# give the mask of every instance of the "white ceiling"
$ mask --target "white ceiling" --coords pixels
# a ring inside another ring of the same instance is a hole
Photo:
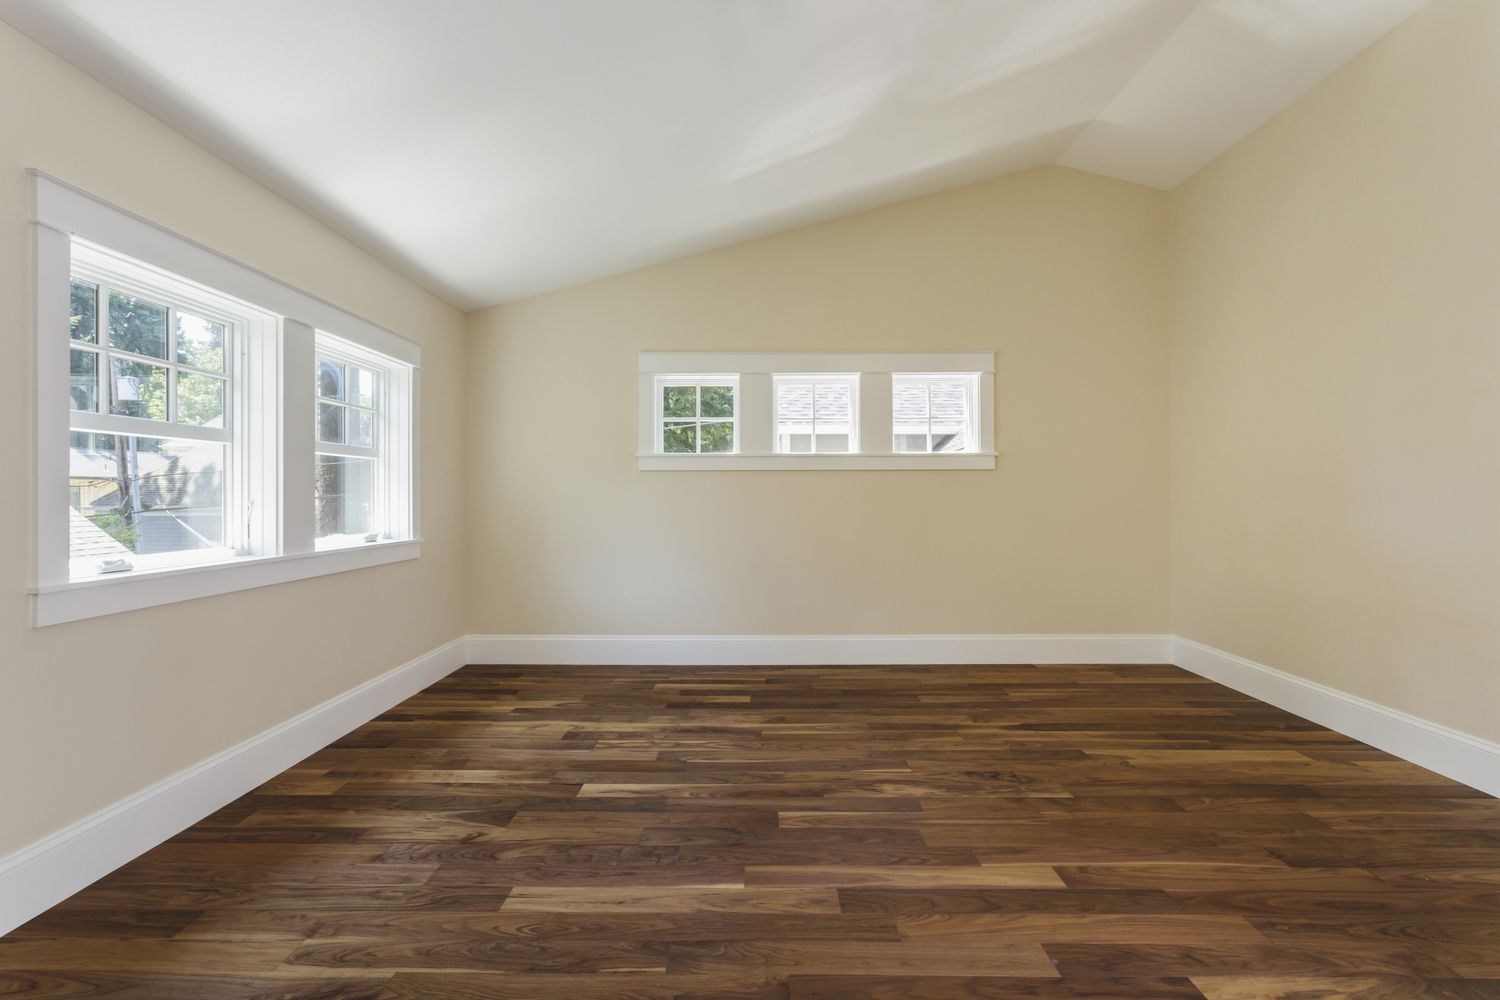
[[[487,305],[990,176],[1056,162],[1169,190],[1424,4],[1422,0],[252,0],[0,0],[2,18],[463,308]]]

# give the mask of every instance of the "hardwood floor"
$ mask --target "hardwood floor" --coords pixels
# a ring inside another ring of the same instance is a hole
[[[1500,998],[1500,802],[1172,667],[472,668],[462,670],[0,940],[0,997],[265,998],[312,1000],[599,1000],[820,1000],[1002,998],[1287,999]]]

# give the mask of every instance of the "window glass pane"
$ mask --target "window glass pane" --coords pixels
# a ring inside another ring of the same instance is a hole
[[[118,292],[111,292],[109,298],[109,346],[121,350],[162,359],[167,359],[167,310],[165,306]]]
[[[734,439],[734,424],[729,421],[703,422],[700,429],[701,443],[701,451],[705,453],[724,453],[733,451]]]
[[[810,452],[812,448],[812,422],[814,407],[813,384],[802,382],[776,382],[775,387],[777,426],[777,451],[799,453]]]
[[[98,392],[97,369],[99,356],[96,351],[70,350],[70,405],[72,409],[93,412],[98,410]]]
[[[177,378],[177,421],[184,424],[220,428],[224,427],[225,393],[226,380],[220,377],[179,370]]]
[[[663,391],[663,416],[668,417],[694,417],[696,413],[697,387],[693,386],[664,386]]]
[[[317,363],[317,375],[318,395],[325,398],[342,400],[344,396],[344,366],[332,362],[319,359]]]
[[[844,425],[838,429],[846,431],[852,419],[852,387],[848,382],[838,383],[818,383],[815,387],[815,406],[818,428],[820,432],[829,424]]]
[[[965,383],[958,381],[932,381],[930,385],[930,405],[932,444],[932,452],[951,452],[968,450],[967,430],[969,421],[968,400]]]
[[[90,343],[97,343],[97,313],[98,291],[97,285],[74,278],[70,284],[70,336],[74,339]]]
[[[89,432],[71,431],[70,436],[70,448],[99,449],[113,450],[116,446],[114,435],[93,434]]]
[[[365,535],[376,531],[373,517],[375,470],[375,459],[319,455],[316,459],[315,480],[315,524],[317,537],[322,538],[331,535]]]
[[[927,386],[925,382],[897,379],[893,383],[892,391],[893,401],[893,420],[896,425],[911,424],[920,426],[922,432],[925,436],[928,411]]]
[[[663,451],[667,453],[693,453],[697,451],[697,426],[692,423],[677,424],[669,423],[663,427]]]
[[[374,415],[372,411],[351,408],[348,412],[349,426],[349,444],[365,447],[374,447]]]
[[[176,316],[176,342],[177,359],[179,363],[216,372],[224,372],[224,355],[226,330],[225,325],[178,312]]]
[[[843,433],[823,433],[821,425],[819,431],[815,438],[815,449],[817,453],[847,453],[850,449],[850,436],[847,432]]]
[[[705,418],[716,417],[734,417],[734,389],[730,386],[703,386],[701,390],[701,416]],[[710,450],[705,446],[704,451]]]
[[[163,421],[167,420],[167,367],[117,358],[112,358],[110,376],[110,413]]]
[[[927,451],[927,439],[925,427],[918,428],[910,427],[898,427],[895,434],[894,445],[894,450],[899,453],[909,453],[913,452],[922,453]]]
[[[101,562],[135,556],[224,547],[224,495],[225,444],[115,435],[78,435],[70,448],[70,560],[74,576],[99,572]]]
[[[813,397],[814,387],[811,383],[799,382],[783,382],[776,385],[777,418],[779,422],[795,421],[810,424],[813,416]]]
[[[949,433],[940,433],[935,427],[933,433],[932,452],[959,452],[967,450],[966,435],[962,429]]]
[[[345,408],[336,404],[320,403],[318,409],[318,439],[323,442],[340,444],[345,442]]]
[[[360,406],[373,407],[375,402],[375,374],[371,370],[349,366],[348,371],[348,401]]]

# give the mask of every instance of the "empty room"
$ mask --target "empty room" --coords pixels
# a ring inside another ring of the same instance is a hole
[[[0,0],[0,416],[9,428],[0,576],[0,996],[25,1000],[1500,1000],[1500,0]]]

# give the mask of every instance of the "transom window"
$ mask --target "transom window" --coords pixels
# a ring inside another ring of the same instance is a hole
[[[857,424],[858,376],[854,374],[820,374],[816,375],[775,375],[774,380],[776,421],[775,435],[776,451],[780,453],[849,453],[858,451]]]
[[[892,381],[893,452],[902,453],[948,453],[975,451],[974,416],[978,377],[967,374],[893,374]]]
[[[738,451],[738,379],[733,376],[674,376],[658,379],[656,384],[658,452],[670,454],[713,453],[732,453]]]
[[[985,352],[712,352],[640,351],[637,361],[637,468],[643,471],[755,471],[995,469],[997,464],[994,419],[995,357]],[[733,426],[716,427],[714,422],[733,420]]]

